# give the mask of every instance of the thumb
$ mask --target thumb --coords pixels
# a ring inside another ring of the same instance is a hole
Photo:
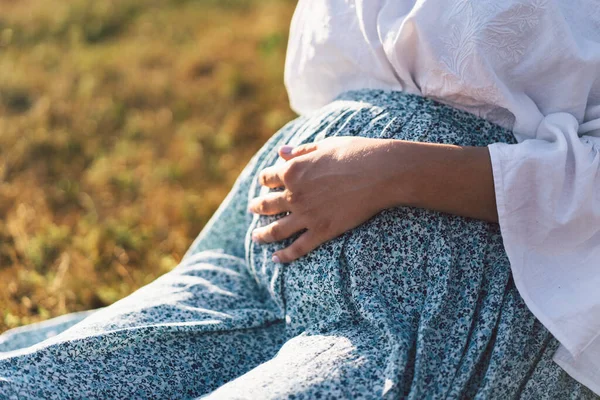
[[[279,154],[282,158],[286,160],[286,161],[302,155],[310,153],[318,149],[317,143],[308,143],[294,147],[294,146],[285,145],[279,148]]]

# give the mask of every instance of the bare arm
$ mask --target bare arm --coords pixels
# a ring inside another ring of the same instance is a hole
[[[415,206],[490,221],[497,221],[493,180],[490,159],[487,148],[468,147],[390,140],[348,137],[337,137],[292,148],[283,147],[279,152],[286,163],[263,170],[260,176],[260,184],[273,188],[284,187],[283,191],[273,192],[255,199],[249,205],[250,211],[260,214],[273,215],[287,212],[291,214],[253,232],[253,239],[258,242],[274,242],[283,240],[302,230],[307,230],[288,247],[274,254],[273,260],[277,262],[290,262],[308,253],[321,244],[361,224],[384,209],[399,206]]]
[[[492,222],[498,221],[490,156],[487,147],[471,147],[390,140],[386,154],[393,170],[403,171],[399,166],[409,164],[413,166],[410,174],[396,175],[387,187],[386,192],[393,198],[392,202],[397,205],[409,205]]]

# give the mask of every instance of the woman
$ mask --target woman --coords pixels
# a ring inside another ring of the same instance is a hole
[[[3,336],[5,353],[0,362],[0,394],[8,398],[175,398],[205,396],[214,398],[596,398],[600,391],[600,298],[598,294],[600,249],[599,141],[600,123],[600,8],[592,1],[401,1],[353,2],[329,1],[300,1],[292,22],[285,79],[293,106],[302,115],[279,131],[253,158],[222,205],[177,268],[146,287],[55,336],[25,348],[52,328],[26,328]],[[53,323],[61,330],[73,322],[62,319]]]

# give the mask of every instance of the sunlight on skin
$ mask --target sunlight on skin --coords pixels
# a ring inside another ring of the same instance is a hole
[[[334,238],[366,221],[383,209],[393,206],[391,197],[373,196],[372,193],[382,193],[395,174],[386,167],[383,155],[387,150],[388,141],[361,137],[337,137],[296,147],[284,146],[279,149],[279,155],[288,162],[262,170],[259,178],[261,185],[271,188],[286,188],[280,192],[272,192],[253,200],[248,207],[251,212],[266,215],[274,215],[286,212],[291,213],[269,225],[255,230],[252,235],[253,240],[260,243],[269,243],[282,240],[304,229],[308,229],[287,248],[273,254],[273,262],[290,262],[310,252],[323,243]]]
[[[249,205],[249,212],[264,215],[289,214],[266,226],[253,230],[252,239],[258,243],[278,242],[306,229],[291,245],[273,254],[272,260],[277,263],[289,263],[307,254],[322,244],[360,225],[384,209],[401,206],[413,206],[497,223],[497,212],[489,151],[486,147],[461,146],[357,137],[331,137],[318,142],[301,145],[297,147],[283,146],[278,154],[287,162],[263,169],[259,177],[260,184],[272,189],[283,187],[283,191],[271,192],[252,200]]]

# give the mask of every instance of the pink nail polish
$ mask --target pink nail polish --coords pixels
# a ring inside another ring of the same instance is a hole
[[[285,145],[280,148],[281,153],[286,154],[290,154],[292,151],[294,147],[293,146]]]
[[[276,255],[273,255],[272,260],[275,263],[281,263],[281,262],[280,258]]]

